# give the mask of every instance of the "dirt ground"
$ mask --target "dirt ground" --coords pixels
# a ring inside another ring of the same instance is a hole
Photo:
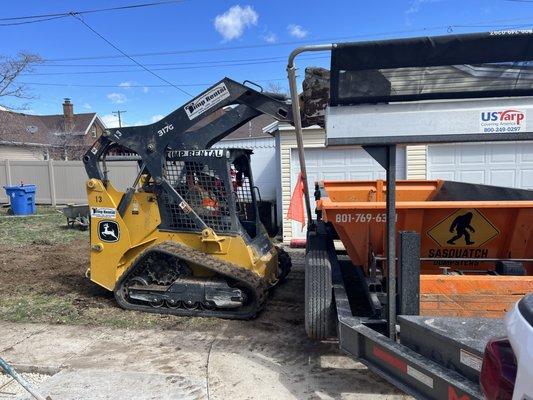
[[[223,361],[223,354],[235,354],[236,348],[231,338],[239,337],[240,346],[245,346],[250,355],[263,353],[287,370],[287,374],[296,374],[289,379],[300,379],[297,398],[378,398],[404,398],[398,391],[362,366],[341,354],[334,343],[315,343],[307,339],[303,326],[304,298],[303,251],[291,251],[294,267],[286,282],[279,286],[270,297],[265,308],[256,319],[248,321],[236,321],[211,318],[198,318],[167,316],[123,310],[118,307],[111,293],[90,282],[85,276],[89,263],[89,247],[86,232],[69,233],[60,241],[49,229],[63,229],[64,221],[59,215],[54,222],[40,229],[35,226],[29,237],[21,236],[18,241],[0,239],[0,320],[12,322],[25,322],[119,328],[131,330],[155,329],[163,334],[174,334],[178,332],[200,338],[226,332],[228,339],[221,341],[228,344],[218,348]],[[315,396],[306,379],[307,373],[319,373],[325,396]],[[319,366],[308,361],[317,357],[322,360]],[[13,226],[23,222],[16,220],[9,223]],[[241,398],[227,389],[232,398]],[[226,365],[227,373],[233,371],[230,365]],[[349,396],[338,394],[340,389]],[[236,370],[242,371],[239,365],[235,365]],[[240,380],[238,372],[234,379]],[[0,216],[0,226],[4,221]]]

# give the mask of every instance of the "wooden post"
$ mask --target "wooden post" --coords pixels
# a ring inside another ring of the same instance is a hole
[[[53,164],[53,160],[49,158],[48,163],[49,183],[50,188],[51,202],[52,206],[56,207],[56,194],[55,181]]]

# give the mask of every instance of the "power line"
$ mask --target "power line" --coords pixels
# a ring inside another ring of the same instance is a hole
[[[287,61],[287,54],[282,56],[263,57],[257,58],[239,59],[217,60],[209,60],[182,62],[153,63],[145,63],[144,66],[166,66],[189,65],[216,64],[222,64],[238,62],[270,61]],[[131,64],[58,64],[54,62],[39,64],[39,67],[124,67],[131,66]],[[323,57],[311,56],[306,56],[305,54],[298,58],[301,59],[312,59],[321,58]]]
[[[136,53],[130,55],[133,57],[141,57],[201,53],[206,53],[235,50],[243,50],[270,47],[275,47],[295,45],[310,43],[342,41],[396,35],[401,35],[410,33],[425,32],[444,29],[451,33],[455,28],[478,28],[485,27],[495,28],[506,27],[503,24],[521,21],[533,21],[533,16],[519,18],[487,20],[461,24],[454,24],[444,25],[414,29],[399,30],[369,34],[365,34],[337,37],[331,37],[310,39],[295,41],[289,41],[274,43],[262,43],[256,44],[221,47],[214,47],[156,52]],[[91,56],[49,59],[45,59],[46,62],[63,61],[98,60],[101,59],[114,59],[124,57],[117,55],[98,55],[96,56]]]
[[[176,67],[154,68],[150,71],[161,71],[184,70],[211,68],[242,66],[263,64],[280,63],[285,63],[285,60],[281,60],[277,61],[262,61],[243,63],[223,64],[188,66]],[[140,72],[139,68],[132,70],[100,70],[86,71],[64,72],[31,72],[20,75],[24,76],[42,76],[65,75],[80,75],[101,74],[124,73]],[[320,56],[318,57],[313,57],[313,59],[329,59],[329,56]]]
[[[154,72],[150,69],[127,54],[122,50],[94,29],[83,20],[80,16],[75,14],[70,14],[79,21],[88,29],[103,40],[109,45],[136,64],[146,71],[159,79],[164,82],[172,86],[181,92],[193,98],[193,95],[181,88],[175,85],[171,82]]]
[[[25,85],[46,86],[69,87],[97,88],[125,88],[124,86],[118,85],[87,85],[81,84],[59,83],[35,82],[19,82]],[[170,87],[172,86],[167,84],[155,85],[132,85],[127,86],[127,88],[159,88]],[[207,86],[211,86],[215,84],[215,81],[210,83],[196,83],[180,84],[179,87],[192,87]],[[282,81],[286,81],[288,78],[274,78],[270,79],[253,80],[255,82],[265,82]]]
[[[73,14],[79,15],[103,12],[112,11],[131,9],[148,7],[157,6],[175,3],[181,3],[189,0],[167,0],[165,1],[160,1],[147,3],[133,4],[122,6],[111,7],[105,8],[84,10],[80,11],[75,11],[55,13],[42,14],[25,16],[9,17],[0,18],[0,21],[9,21],[24,20],[41,19],[57,17],[67,17]]]
[[[57,16],[44,18],[36,19],[37,20],[24,21],[8,23],[0,23],[0,27],[5,26],[12,26],[30,24],[48,21],[64,18],[68,17],[68,15],[60,15],[62,16]]]

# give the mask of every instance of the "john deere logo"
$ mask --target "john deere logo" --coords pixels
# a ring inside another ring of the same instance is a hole
[[[114,242],[118,241],[120,236],[119,232],[119,228],[118,224],[114,221],[105,220],[99,222],[98,227],[98,234],[101,241],[108,242]]]
[[[476,209],[460,209],[447,217],[438,223],[427,232],[428,234],[439,246],[448,248],[452,247],[480,247],[500,234],[500,232],[481,212]]]

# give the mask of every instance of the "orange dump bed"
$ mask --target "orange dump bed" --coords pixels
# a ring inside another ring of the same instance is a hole
[[[483,270],[494,270],[495,261],[483,262],[483,259],[521,259],[529,275],[533,275],[533,254],[533,191],[529,191],[436,180],[432,181],[398,181],[396,195],[397,231],[415,231],[421,234],[421,257],[430,259],[422,262],[421,273],[442,273],[440,267],[449,267],[466,273]],[[381,256],[385,255],[386,213],[386,185],[384,181],[325,181],[320,183],[321,197],[317,204],[317,209],[321,210],[323,220],[332,223],[354,264],[367,268],[372,255]]]

